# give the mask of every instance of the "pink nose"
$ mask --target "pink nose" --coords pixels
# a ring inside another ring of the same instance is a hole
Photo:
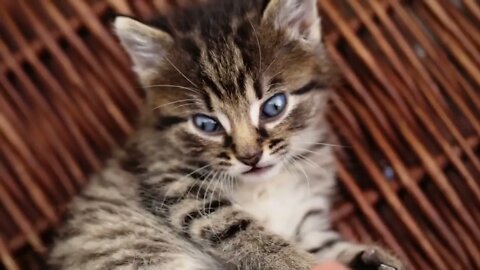
[[[254,166],[259,162],[262,156],[263,152],[261,151],[260,151],[253,154],[246,155],[237,157],[238,160],[245,164],[253,167]]]

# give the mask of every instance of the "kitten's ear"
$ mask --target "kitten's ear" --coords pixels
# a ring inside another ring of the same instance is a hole
[[[263,22],[272,25],[278,30],[285,31],[292,38],[298,40],[302,40],[314,46],[319,45],[321,41],[321,18],[320,18],[317,6],[317,0],[270,0],[263,14]]]
[[[167,33],[159,29],[147,25],[128,17],[122,16],[117,16],[113,24],[113,27],[123,46],[128,53],[133,62],[134,66],[133,68],[141,80],[145,80],[155,73],[164,61],[166,55],[169,49],[173,44],[173,38]]]

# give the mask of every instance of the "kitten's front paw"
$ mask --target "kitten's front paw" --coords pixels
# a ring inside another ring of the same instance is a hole
[[[405,270],[405,266],[394,256],[380,248],[372,247],[365,250],[359,253],[350,264],[350,267],[355,270]]]

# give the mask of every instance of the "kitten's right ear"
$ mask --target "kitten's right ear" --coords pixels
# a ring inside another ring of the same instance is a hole
[[[321,19],[317,7],[317,0],[268,0],[268,1],[263,14],[263,23],[265,23],[277,30],[283,31],[292,39],[293,39],[305,42],[315,47],[321,44],[321,38],[322,34],[320,21]]]
[[[173,38],[167,33],[159,29],[147,25],[128,17],[123,16],[119,16],[114,19],[113,27],[123,46],[128,53],[134,64],[133,68],[143,83],[146,80],[157,72],[159,68],[165,60],[166,55],[173,44]]]

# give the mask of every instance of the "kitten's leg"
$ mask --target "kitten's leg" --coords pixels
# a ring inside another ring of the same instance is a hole
[[[54,249],[49,262],[50,269],[74,270],[81,269],[96,269],[137,270],[142,269],[147,270],[182,270],[186,269],[197,270],[225,270],[226,268],[218,261],[211,256],[196,249],[189,242],[176,239],[168,242],[168,235],[161,238],[149,238],[143,235],[139,237],[134,236],[124,242],[121,235],[116,239],[106,240],[102,239],[97,242],[93,240],[78,239],[83,235],[79,235],[76,239],[66,239]],[[158,235],[159,233],[152,231],[153,235]]]
[[[82,269],[100,269],[131,270],[136,269],[175,270],[191,269],[196,270],[222,270],[226,269],[218,260],[174,231],[166,224],[137,205],[131,203],[114,190],[106,189],[94,182],[94,188],[87,189],[77,198],[77,202],[72,209],[75,214],[68,217],[63,228],[58,236],[57,243],[51,251],[48,262],[51,269],[73,270]],[[102,185],[108,187],[112,185]]]
[[[331,230],[329,204],[329,194],[321,191],[329,189],[319,185],[320,189],[312,191],[312,194],[318,194],[309,200],[304,209],[304,214],[302,219],[297,225],[295,236],[296,242],[305,250],[315,255],[318,261],[333,260],[341,262],[354,270],[404,270],[405,268],[399,260],[389,252],[382,248],[377,246],[372,246],[353,243],[345,240],[336,232]]]
[[[206,257],[201,258],[194,258],[188,255],[184,254],[176,254],[173,256],[164,256],[165,254],[156,257],[155,260],[151,261],[148,259],[137,258],[137,260],[133,262],[127,263],[122,263],[121,265],[117,265],[113,262],[104,266],[108,268],[82,268],[85,269],[101,269],[124,270],[186,270],[184,269],[193,270],[224,270],[226,269],[219,264],[211,260]],[[76,267],[71,268],[60,268],[64,270],[69,270],[80,269]]]
[[[112,223],[94,224],[84,224],[83,229],[87,232],[65,237],[56,246],[52,251],[49,262],[51,269],[73,270],[80,269],[104,269],[127,270],[147,269],[164,270],[182,270],[186,269],[199,270],[225,270],[221,263],[208,254],[200,250],[189,242],[177,236],[173,233],[168,232],[168,228],[156,227],[150,227],[148,223],[132,223],[126,220],[116,220]],[[92,239],[92,230],[98,232]]]
[[[125,268],[125,270],[129,269],[147,270],[183,270],[187,269],[192,270],[224,270],[225,268],[220,264],[211,258],[205,256],[199,257],[192,256],[185,254],[178,254],[166,259],[159,263],[150,264],[139,267]]]
[[[352,269],[357,270],[365,270],[369,269],[376,270],[403,270],[405,269],[402,263],[394,255],[382,248],[377,246],[371,246],[353,243],[343,240],[341,236],[336,232],[326,230],[328,231],[311,231],[299,237],[302,247],[315,256],[319,261],[332,260],[336,260],[343,263]]]
[[[144,185],[142,189],[143,196],[150,199],[144,202],[147,210],[162,219],[167,219],[173,228],[200,247],[211,252],[223,261],[235,265],[237,269],[255,269],[274,270],[281,269],[310,270],[314,263],[314,258],[306,252],[275,235],[268,232],[246,213],[232,204],[223,194],[209,192],[202,187],[202,182],[198,180],[184,180],[176,182],[169,188],[169,192],[165,192],[165,184]]]

